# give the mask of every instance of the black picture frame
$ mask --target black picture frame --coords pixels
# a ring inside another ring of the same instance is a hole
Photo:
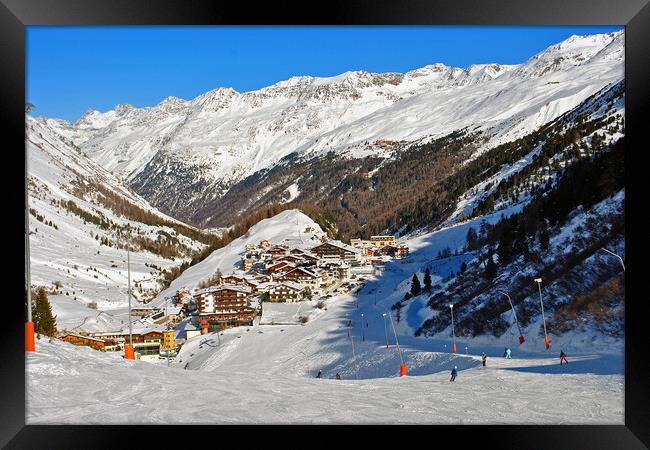
[[[246,2],[116,0],[0,0],[0,48],[2,67],[0,99],[0,121],[5,129],[4,137],[6,161],[15,154],[21,162],[25,141],[24,109],[25,101],[25,27],[29,25],[220,25],[291,24],[408,25],[625,25],[626,129],[626,180],[632,184],[626,191],[626,237],[636,243],[640,233],[634,221],[640,218],[643,205],[641,189],[634,186],[643,175],[638,163],[643,151],[645,113],[648,109],[650,73],[650,7],[646,0],[605,1],[564,0],[422,1],[327,2],[311,5],[305,2],[269,2],[257,4]],[[361,439],[379,435],[386,446],[393,437],[396,444],[415,445],[414,435],[426,440],[420,445],[461,445],[473,443],[486,447],[532,449],[536,448],[575,449],[648,448],[650,441],[647,349],[642,310],[645,298],[633,295],[626,304],[625,363],[625,426],[484,426],[410,427],[389,432],[385,430],[351,431]],[[24,318],[17,297],[22,297],[18,283],[11,282],[4,303],[8,315],[2,328],[2,398],[0,420],[0,445],[12,448],[130,448],[138,438],[144,436],[148,445],[169,444],[170,436],[181,435],[188,446],[200,445],[206,429],[193,426],[146,427],[142,426],[25,426],[25,377]],[[24,233],[23,191],[25,172],[8,162],[5,170],[7,199],[16,202],[4,217],[11,223],[7,241],[15,245],[16,260],[9,264],[19,279],[24,254],[20,239],[9,238]],[[636,244],[626,248],[626,287],[632,293],[640,284],[642,249]],[[290,427],[277,427],[272,438],[295,439],[296,430]],[[300,427],[302,431],[343,440],[339,433],[322,432],[323,428]],[[254,442],[264,441],[253,430],[241,429],[236,433]],[[445,444],[445,437],[451,437],[453,444]],[[312,445],[310,441],[296,443]]]

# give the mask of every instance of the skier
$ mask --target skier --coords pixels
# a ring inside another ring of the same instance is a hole
[[[511,359],[511,350],[512,349],[508,348],[506,350],[506,359]]]
[[[457,366],[454,366],[454,367],[451,372],[451,377],[450,382],[456,381],[455,380],[455,379],[458,373]]]
[[[561,366],[563,361],[567,363],[568,365],[568,359],[567,361],[566,354],[562,351],[564,350],[561,350],[560,355],[560,364]]]
[[[316,377],[317,378],[321,378],[322,374],[322,372],[320,369]]]
[[[337,372],[336,375],[336,379],[339,380],[341,379],[340,373]]]
[[[482,356],[482,363],[483,367],[486,367],[486,362],[487,356],[483,351]]]
[[[506,357],[507,356],[507,352],[508,348],[506,348],[508,347],[504,348],[504,355],[502,356]]]

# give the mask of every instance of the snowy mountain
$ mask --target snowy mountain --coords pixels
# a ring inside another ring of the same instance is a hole
[[[330,152],[353,157],[385,154],[385,149],[371,145],[376,141],[422,142],[466,128],[483,132],[484,138],[475,150],[476,154],[525,135],[569,110],[605,86],[623,79],[624,33],[620,32],[599,35],[574,36],[541,52],[520,65],[479,64],[463,69],[434,64],[405,73],[373,73],[355,71],[328,78],[304,76],[294,77],[256,91],[239,93],[229,88],[218,88],[189,101],[171,97],[152,107],[137,108],[121,104],[106,113],[90,109],[77,122],[40,118],[39,122],[70,140],[99,165],[128,182],[139,194],[164,211],[189,220],[206,202],[222,197],[233,184],[261,170],[270,168],[289,155],[312,157]]]
[[[102,311],[117,311],[127,305],[127,243],[131,246],[131,270],[134,304],[151,300],[164,284],[164,274],[160,271],[178,265],[206,245],[194,238],[206,234],[159,212],[104,169],[84,156],[72,142],[63,139],[40,121],[26,117],[26,149],[28,157],[28,182],[30,222],[31,278],[32,286],[42,286],[52,293],[50,297],[60,328],[74,328],[84,322],[86,329],[114,325],[113,319]]]

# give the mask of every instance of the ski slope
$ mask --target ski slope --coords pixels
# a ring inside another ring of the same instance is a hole
[[[317,309],[315,300],[293,304],[265,304],[262,323],[280,322],[284,324],[238,327],[193,338],[185,344],[169,368],[164,360],[152,362],[122,360],[121,354],[105,353],[60,342],[37,341],[36,353],[27,355],[27,424],[124,424],[327,423],[357,424],[374,423],[461,424],[624,424],[624,366],[622,341],[571,334],[553,339],[550,351],[545,351],[543,340],[530,333],[524,345],[519,346],[513,333],[507,332],[499,338],[457,339],[458,354],[451,353],[452,337],[414,338],[408,308],[395,328],[399,339],[399,352],[390,321],[383,316],[408,288],[409,278],[427,262],[432,264],[434,284],[460,264],[463,254],[431,263],[437,252],[449,245],[461,249],[468,227],[479,225],[471,221],[406,240],[413,251],[408,258],[387,263],[381,276],[370,276],[359,292],[328,298],[323,309]],[[461,370],[456,382],[449,383],[449,371],[455,365]],[[570,365],[559,366],[559,348],[566,351]],[[408,377],[399,378],[401,359],[408,367]],[[513,349],[513,359],[506,360],[502,357],[505,346]],[[480,352],[488,354],[488,367],[481,367]],[[304,326],[297,323],[300,315],[310,318]],[[250,238],[258,240],[257,230],[251,230]],[[498,214],[485,217],[489,221],[498,220]],[[298,214],[294,211],[284,211],[292,218]],[[314,378],[320,369],[324,378]],[[333,379],[340,372],[342,380]]]
[[[569,354],[570,366],[559,367],[557,355],[521,354],[515,349],[513,360],[499,358],[492,347],[471,348],[468,355],[454,355],[442,349],[443,342],[425,341],[431,350],[421,350],[414,341],[399,340],[410,375],[397,378],[399,361],[393,339],[388,350],[378,337],[375,323],[363,342],[357,330],[353,331],[360,379],[356,379],[350,356],[350,342],[340,320],[353,311],[352,299],[338,298],[318,318],[304,326],[260,326],[227,330],[218,344],[216,336],[199,336],[186,345],[177,360],[195,353],[196,370],[182,369],[186,362],[171,365],[122,360],[119,354],[102,353],[60,342],[37,341],[37,353],[27,355],[27,424],[245,424],[249,423],[358,424],[624,424],[623,362],[621,355]],[[449,383],[449,370],[455,364],[461,371],[455,383]],[[480,351],[489,351],[488,367],[480,367]],[[313,378],[318,369],[323,369],[323,379]],[[340,371],[343,380],[332,379]],[[196,352],[204,352],[200,359]]]

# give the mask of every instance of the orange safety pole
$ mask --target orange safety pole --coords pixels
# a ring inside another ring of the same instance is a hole
[[[25,323],[25,351],[30,352],[35,352],[34,326],[34,323],[30,321]]]
[[[135,358],[134,352],[134,348],[132,344],[125,344],[124,347],[124,351],[125,353],[124,358],[134,360]]]

